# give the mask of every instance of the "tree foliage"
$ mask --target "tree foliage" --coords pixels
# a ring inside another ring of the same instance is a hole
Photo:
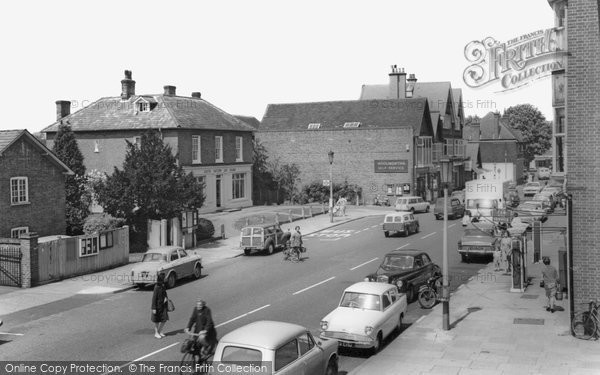
[[[502,117],[508,121],[509,126],[520,131],[524,137],[523,141],[526,145],[525,152],[525,159],[528,165],[533,160],[535,156],[544,154],[551,146],[552,129],[550,123],[546,121],[545,117],[537,108],[530,104],[521,104],[506,109]]]
[[[115,167],[113,174],[107,177],[105,182],[100,182],[97,188],[97,200],[111,216],[123,218],[133,231],[132,236],[137,245],[144,249],[146,248],[147,225],[148,218],[157,220],[177,217],[186,209],[197,209],[203,205],[205,197],[203,191],[203,185],[196,180],[191,173],[186,174],[174,155],[170,146],[164,143],[159,133],[155,131],[149,131],[142,135],[140,147],[128,141],[126,156],[122,169]]]
[[[303,204],[310,203],[323,203],[328,204],[330,194],[330,190],[329,186],[324,186],[321,181],[315,181],[307,185],[303,186],[299,198],[299,203]],[[334,183],[332,188],[334,204],[342,196],[346,198],[350,202],[355,202],[356,198],[360,198],[362,195],[362,188],[355,184],[349,184],[346,180],[342,183]]]
[[[83,162],[84,158],[77,144],[76,138],[69,125],[61,124],[54,140],[53,151],[61,161],[67,165],[74,173],[74,175],[67,175],[65,179],[66,203],[66,213],[67,235],[78,235],[83,233],[83,226],[86,218],[89,212],[89,195],[86,190],[86,169]]]
[[[272,190],[276,188],[276,183],[270,170],[269,169],[269,162],[266,148],[261,144],[259,140],[255,139],[253,141],[253,191]]]

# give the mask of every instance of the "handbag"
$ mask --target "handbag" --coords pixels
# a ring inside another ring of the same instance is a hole
[[[175,307],[173,301],[169,299],[167,299],[167,310],[168,312],[172,312],[175,311]]]

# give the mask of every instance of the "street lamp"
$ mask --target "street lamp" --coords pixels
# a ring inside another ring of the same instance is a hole
[[[443,268],[442,272],[443,278],[442,300],[443,308],[443,330],[450,330],[449,315],[449,300],[450,296],[449,291],[448,266],[448,255],[447,236],[448,214],[447,210],[448,184],[448,180],[452,166],[452,162],[448,160],[441,161],[442,167],[442,179],[444,198],[444,208],[443,213],[444,217],[443,226]]]
[[[330,191],[329,208],[330,222],[333,223],[333,194],[332,187],[333,189],[332,172],[332,167],[334,156],[334,152],[330,150],[328,153],[328,157],[330,165],[330,179],[329,181]]]

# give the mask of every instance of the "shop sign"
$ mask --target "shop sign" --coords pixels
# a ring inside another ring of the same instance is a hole
[[[374,160],[374,173],[408,173],[408,160]]]

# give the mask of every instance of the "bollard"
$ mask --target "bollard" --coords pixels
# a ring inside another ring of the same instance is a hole
[[[279,225],[280,224],[279,219],[279,213],[275,213],[275,224]]]
[[[261,215],[261,223],[263,223],[264,225],[265,220],[264,215]]]
[[[221,238],[223,239],[227,238],[225,236],[225,225],[223,224],[221,224]]]
[[[302,219],[305,219],[305,210],[303,206],[302,209]]]
[[[313,217],[312,206],[309,206],[309,217]]]
[[[291,209],[289,209],[288,212],[289,219],[289,223],[292,223],[293,222],[292,217]]]
[[[246,224],[244,225],[249,226],[249,218],[246,218],[245,221]]]

